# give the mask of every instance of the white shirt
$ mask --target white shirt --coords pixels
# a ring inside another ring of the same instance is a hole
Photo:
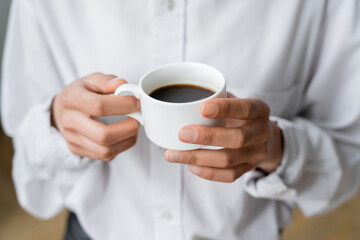
[[[12,7],[3,65],[2,114],[5,130],[13,138],[15,150],[13,173],[18,199],[23,208],[39,218],[51,218],[65,208],[75,212],[86,232],[94,239],[227,239],[278,239],[278,230],[290,223],[292,206],[297,206],[308,216],[334,208],[354,194],[360,181],[360,3],[355,0],[293,0],[264,1],[206,0],[109,0],[105,1],[73,0],[52,1],[38,0],[15,0]],[[137,144],[129,150],[120,154],[110,163],[81,158],[70,152],[64,139],[49,123],[49,108],[52,98],[72,81],[94,72],[114,74],[135,84],[146,71],[162,64],[180,61],[191,61],[207,63],[219,69],[226,77],[228,90],[238,97],[256,96],[267,102],[271,109],[271,114],[283,131],[285,146],[281,167],[266,177],[255,171],[250,172],[231,184],[208,181],[191,174],[185,166],[166,162],[163,155],[165,150],[153,145],[140,130]]]

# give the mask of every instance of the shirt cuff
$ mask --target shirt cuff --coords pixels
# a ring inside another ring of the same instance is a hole
[[[243,188],[252,196],[258,198],[265,198],[279,200],[288,200],[290,201],[295,199],[297,195],[297,191],[290,187],[291,183],[296,180],[298,173],[297,173],[302,167],[301,162],[294,161],[291,156],[296,153],[296,147],[294,143],[296,140],[292,127],[292,123],[284,119],[274,117],[270,117],[270,120],[278,122],[276,123],[282,131],[284,142],[284,147],[283,156],[280,164],[275,171],[267,175],[259,171],[255,170],[246,173],[243,177]]]
[[[23,122],[27,123],[22,128],[22,141],[26,141],[31,162],[36,165],[38,169],[42,172],[44,178],[62,178],[58,181],[63,182],[67,179],[74,179],[69,175],[77,174],[78,170],[82,169],[89,164],[92,160],[87,158],[78,156],[72,153],[69,149],[66,141],[60,132],[55,128],[51,126],[51,121],[50,110],[53,98],[46,100],[44,103],[38,106],[29,114],[28,119]]]

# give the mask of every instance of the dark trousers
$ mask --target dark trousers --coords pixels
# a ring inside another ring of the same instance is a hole
[[[71,212],[70,212],[69,216],[68,216],[66,232],[64,238],[64,240],[91,240],[91,238],[85,233],[78,220],[75,214]]]

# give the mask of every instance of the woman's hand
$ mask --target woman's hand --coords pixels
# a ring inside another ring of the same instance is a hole
[[[137,135],[139,124],[135,119],[128,118],[124,121],[110,125],[106,125],[96,120],[96,117],[115,115],[123,115],[138,111],[139,107],[138,100],[132,96],[120,96],[108,95],[115,91],[117,87],[127,82],[113,75],[105,75],[98,72],[77,80],[69,85],[59,94],[55,97],[52,107],[52,123],[62,134],[68,143],[69,149],[75,154],[99,160],[108,161],[112,160],[116,155],[132,147],[136,142]]]
[[[224,118],[226,122],[226,127],[208,127],[196,125],[189,125],[182,128],[179,134],[179,139],[184,142],[198,144],[224,147],[224,149],[216,150],[208,150],[204,149],[188,151],[178,151],[168,150],[165,154],[166,161],[177,163],[188,164],[191,172],[199,177],[210,180],[224,182],[233,182],[245,173],[255,168],[259,168],[268,173],[274,171],[281,162],[282,154],[282,132],[275,122],[271,122],[269,119],[270,110],[266,103],[259,99],[253,98],[242,99],[238,98],[224,98],[222,99],[211,99],[204,103],[201,108],[201,114],[207,118]]]

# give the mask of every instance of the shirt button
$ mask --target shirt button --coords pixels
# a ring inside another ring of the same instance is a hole
[[[166,220],[170,221],[173,217],[171,213],[172,212],[166,211],[165,210],[162,214],[162,217]]]
[[[170,9],[170,11],[174,9],[175,5],[175,4],[174,0],[167,0],[167,7],[169,11]]]

